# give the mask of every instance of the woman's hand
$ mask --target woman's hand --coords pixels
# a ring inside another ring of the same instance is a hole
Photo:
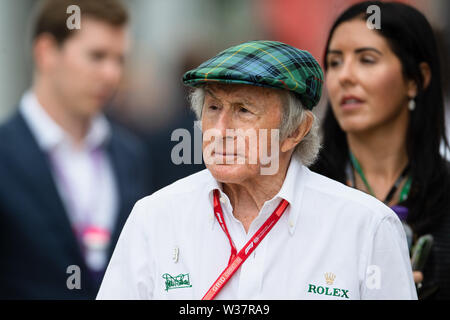
[[[420,271],[413,271],[413,275],[414,281],[416,284],[421,283],[423,280],[423,273]]]

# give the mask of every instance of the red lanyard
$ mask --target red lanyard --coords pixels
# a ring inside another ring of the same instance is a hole
[[[213,300],[218,293],[225,285],[256,248],[276,223],[285,211],[289,204],[286,200],[283,199],[271,215],[244,246],[238,253],[233,243],[225,223],[222,210],[219,199],[219,192],[216,188],[214,191],[214,213],[222,229],[228,238],[231,246],[231,254],[228,265],[213,284],[205,295],[201,300]]]

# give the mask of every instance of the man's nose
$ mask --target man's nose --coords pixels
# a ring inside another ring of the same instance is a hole
[[[223,108],[220,113],[216,123],[215,127],[220,133],[224,139],[228,135],[230,130],[235,128],[234,127],[234,121],[232,112],[233,111],[226,108]]]
[[[102,67],[102,72],[103,80],[110,86],[115,87],[119,83],[122,73],[123,68],[122,64],[114,59],[113,60],[112,58],[105,61]]]

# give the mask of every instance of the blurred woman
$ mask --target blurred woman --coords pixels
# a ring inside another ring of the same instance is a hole
[[[399,216],[413,231],[414,240],[425,234],[431,234],[435,240],[422,272],[414,272],[419,298],[450,298],[450,179],[449,168],[439,151],[441,143],[448,145],[445,134],[443,97],[438,53],[431,26],[423,15],[415,9],[405,4],[370,1],[354,5],[341,14],[332,27],[327,41],[325,58],[326,84],[330,102],[325,116],[323,148],[317,161],[312,169],[322,174],[371,194],[393,208]],[[367,9],[371,4],[380,7],[380,29],[369,28],[367,21],[374,13],[367,13]]]

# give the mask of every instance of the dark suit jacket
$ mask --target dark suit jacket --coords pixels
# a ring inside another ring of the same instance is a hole
[[[47,156],[40,148],[21,114],[17,112],[9,121],[0,127],[0,299],[94,299],[100,286],[90,275],[88,271],[51,173]],[[151,170],[149,161],[143,145],[131,134],[112,123],[112,134],[107,148],[115,175],[119,198],[119,209],[118,218],[113,232],[109,253],[111,255],[123,226],[135,202],[151,192],[150,175]],[[68,289],[66,284],[68,277],[73,273],[66,273],[69,265],[78,265],[81,271],[81,289]]]

